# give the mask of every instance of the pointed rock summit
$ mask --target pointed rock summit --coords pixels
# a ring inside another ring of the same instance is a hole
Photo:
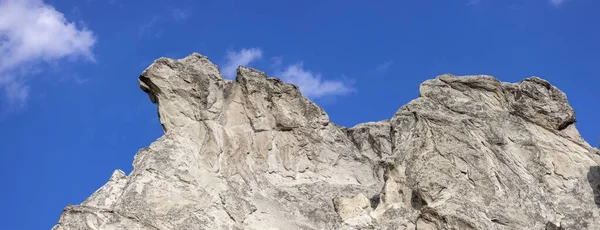
[[[153,62],[139,77],[139,86],[157,106],[164,135],[136,154],[131,174],[116,170],[107,183],[79,205],[68,205],[53,230],[90,229],[400,229],[600,229],[600,151],[586,143],[575,128],[575,114],[564,93],[541,78],[531,77],[517,83],[504,83],[491,76],[464,76],[442,75],[420,84],[420,96],[399,109],[389,120],[360,124],[349,129],[332,123],[324,110],[302,95],[298,87],[251,68],[238,67],[236,81],[224,79],[217,66],[204,56],[196,53],[179,60],[160,58]]]

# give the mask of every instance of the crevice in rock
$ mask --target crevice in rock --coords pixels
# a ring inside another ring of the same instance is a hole
[[[551,162],[553,170],[552,171],[555,175],[559,176],[561,179],[566,181],[567,180],[569,179],[560,173],[558,171],[557,173],[557,168],[555,164],[553,163],[555,162]]]
[[[416,111],[411,111],[409,110],[413,116],[415,120],[415,122],[418,122],[419,121],[419,117]]]
[[[494,219],[491,219],[491,221],[497,224],[505,226],[509,226],[507,225],[509,224],[504,221],[496,218],[492,218]]]
[[[132,217],[127,215],[125,215],[119,212],[115,211],[113,212],[116,213],[116,214],[122,216],[131,220],[142,224],[142,225],[150,227],[154,229],[159,230],[159,228],[149,223],[143,221],[136,217]]]
[[[141,220],[138,218],[134,216],[129,216],[115,210],[106,209],[88,206],[70,206],[65,209],[65,212],[84,213],[95,213],[92,210],[96,212],[102,212],[109,213],[121,216],[130,220],[141,224],[144,226],[146,226],[156,230],[157,230],[161,229],[151,224]],[[86,209],[91,209],[89,210]]]
[[[600,166],[593,166],[589,168],[587,175],[587,179],[590,186],[592,190],[593,198],[595,204],[599,209],[600,207]]]
[[[346,135],[357,150],[358,151],[360,151],[362,147],[360,143],[358,143],[353,134],[354,130],[350,129],[346,129],[344,130]]]
[[[571,125],[577,122],[577,120],[575,119],[571,119],[573,120],[569,120],[564,122],[558,126],[557,130],[560,131],[561,131],[567,128]]]
[[[434,200],[445,190],[448,188],[444,186],[445,187],[440,188],[440,190],[436,193],[435,197],[436,195],[436,198],[431,198]]]
[[[376,209],[380,202],[380,194],[375,194],[377,195],[373,195],[369,200],[370,200],[370,205],[372,209]]]
[[[279,123],[277,123],[276,126],[275,130],[284,132],[293,131],[293,129],[297,128],[299,127],[291,127],[285,126]]]
[[[504,183],[500,178],[497,172],[494,172],[495,179],[497,180],[500,185],[505,187],[505,188],[507,187]]]
[[[467,174],[467,179],[472,186],[475,187],[476,187],[476,184],[474,180]]]
[[[436,228],[434,229],[446,229],[442,227],[446,225],[447,225],[447,221],[446,217],[442,216],[436,211],[433,209],[428,207],[424,207],[420,212],[420,213],[415,222],[415,229],[419,229],[420,228],[416,225],[419,223],[419,219],[428,224],[433,224]]]
[[[395,154],[396,145],[395,141],[396,143],[395,137],[396,139],[396,133],[398,132],[394,127],[394,126],[390,124],[390,139],[391,151],[390,153],[393,157]]]
[[[230,211],[226,209],[228,208],[223,208],[223,209],[227,215],[228,217],[229,215],[229,219],[231,219],[234,223],[238,222],[233,217],[229,212]],[[225,198],[223,198],[223,194],[219,194],[219,198],[221,198],[221,203],[224,207],[226,205],[225,202]]]
[[[495,93],[493,92],[498,92],[498,90],[502,90],[502,88],[499,81],[495,82],[499,85],[494,85],[498,87],[496,88],[489,88],[479,84],[480,83],[482,83],[478,81],[470,82],[466,81],[466,82],[455,81],[453,82],[449,82],[441,78],[436,78],[438,79],[453,89],[462,92],[464,95],[464,90],[461,90],[458,86],[457,88],[454,84],[466,86],[464,87],[477,90],[483,90],[485,91]],[[488,83],[484,83],[485,86]]]
[[[547,222],[545,226],[545,230],[565,230],[562,226],[561,227],[559,223],[559,226],[558,226],[551,222]]]
[[[423,198],[421,194],[418,190],[414,190],[413,188],[411,198],[411,205],[414,209],[419,210],[425,206],[427,205],[427,203]]]

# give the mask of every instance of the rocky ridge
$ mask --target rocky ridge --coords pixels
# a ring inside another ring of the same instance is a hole
[[[130,175],[116,169],[107,183],[81,204],[66,206],[54,230],[81,229],[544,229],[600,229],[600,151],[585,142],[575,127],[575,113],[569,105],[565,94],[545,80],[535,77],[525,79],[518,83],[504,83],[491,76],[464,76],[442,75],[421,84],[419,97],[400,108],[389,120],[365,123],[348,129],[332,123],[321,108],[303,96],[297,87],[250,68],[238,67],[236,81],[224,79],[216,66],[207,57],[196,53],[179,60],[158,58],[139,77],[140,86],[157,106],[164,135],[136,154]]]

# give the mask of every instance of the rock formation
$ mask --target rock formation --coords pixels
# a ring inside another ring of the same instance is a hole
[[[157,106],[164,135],[136,154],[130,175],[116,169],[108,182],[81,204],[66,206],[54,230],[83,229],[433,229],[600,229],[600,151],[585,143],[575,127],[575,114],[564,93],[546,81],[536,77],[528,78],[518,83],[504,83],[490,76],[464,76],[442,75],[420,84],[420,96],[401,108],[388,120],[365,123],[348,129],[331,123],[327,114],[318,106],[303,96],[298,88],[251,68],[238,67],[236,81],[224,80],[217,66],[204,56],[195,53],[180,60],[161,58],[153,62],[139,77],[140,86]]]

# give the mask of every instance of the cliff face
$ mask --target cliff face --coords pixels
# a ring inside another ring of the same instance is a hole
[[[153,143],[138,152],[133,163],[134,170],[128,175],[117,169],[108,182],[80,205],[67,206],[54,230],[77,229],[600,229],[600,199],[598,192],[600,181],[600,152],[585,142],[575,127],[575,115],[564,94],[545,80],[533,77],[514,84],[501,82],[490,76],[439,76],[420,85],[420,96],[401,108],[388,120],[361,124],[351,128],[345,128],[331,123],[328,116],[320,107],[301,95],[297,87],[250,68],[240,67],[235,81],[223,79],[217,66],[198,53],[179,60],[160,58],[139,76],[139,85],[158,106],[158,112],[165,134]]]

